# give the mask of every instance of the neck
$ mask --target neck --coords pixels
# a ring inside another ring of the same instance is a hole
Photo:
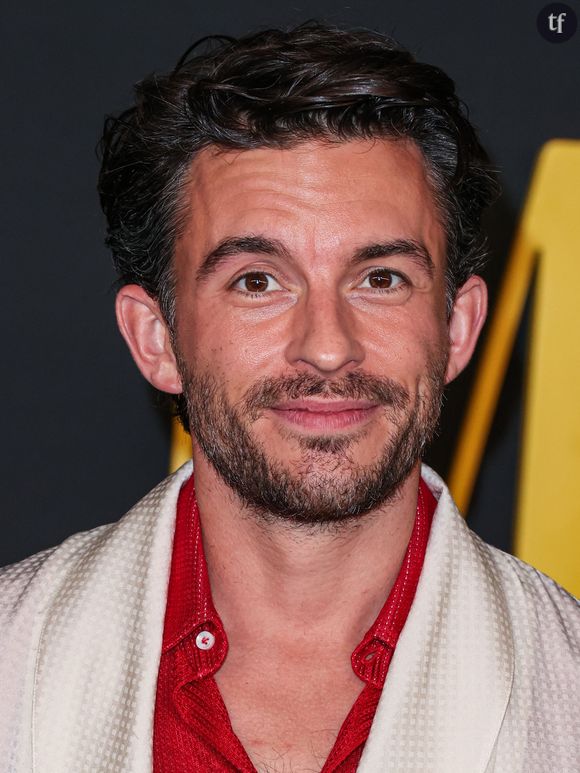
[[[249,641],[258,634],[263,641],[281,638],[286,642],[303,639],[306,631],[322,645],[329,641],[349,651],[356,645],[377,616],[395,581],[410,538],[415,518],[420,470],[418,462],[393,500],[371,512],[347,523],[338,531],[291,526],[273,519],[265,520],[250,516],[235,494],[217,475],[208,463],[194,454],[195,486],[202,527],[203,542],[214,602],[227,630],[230,641]]]

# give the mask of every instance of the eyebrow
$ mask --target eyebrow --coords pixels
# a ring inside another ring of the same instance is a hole
[[[198,283],[202,283],[231,257],[243,254],[258,254],[279,257],[287,261],[291,261],[291,254],[282,242],[278,240],[258,235],[234,237],[226,238],[204,256],[201,264],[196,273],[196,279]],[[432,257],[424,244],[412,239],[397,239],[384,242],[370,244],[356,250],[347,263],[351,267],[363,262],[374,259],[402,255],[407,256],[432,279],[436,270]]]
[[[361,262],[378,258],[383,258],[398,255],[403,255],[407,256],[422,270],[432,279],[435,273],[435,264],[426,246],[421,242],[411,239],[398,239],[390,241],[368,245],[356,251],[350,262],[351,265],[355,265]]]
[[[205,255],[196,273],[196,278],[199,283],[204,281],[232,256],[243,254],[257,254],[277,256],[290,261],[290,254],[281,241],[260,236],[250,235],[252,236],[232,237],[227,238]]]

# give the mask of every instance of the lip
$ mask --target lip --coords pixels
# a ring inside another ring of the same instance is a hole
[[[272,408],[273,412],[283,421],[306,430],[327,431],[347,428],[364,423],[370,419],[379,408],[378,404],[367,401],[329,401],[323,402],[302,400],[280,404]]]
[[[361,410],[376,407],[376,403],[369,401],[362,400],[339,401],[296,400],[278,404],[272,407],[276,410],[282,410],[303,411],[319,413],[334,413],[352,410]]]

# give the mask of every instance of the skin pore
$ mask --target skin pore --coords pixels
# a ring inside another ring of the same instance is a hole
[[[341,143],[308,142],[289,149],[261,149],[239,152],[204,149],[193,162],[187,194],[191,217],[175,248],[176,304],[175,347],[156,302],[136,285],[123,287],[116,302],[119,325],[144,376],[160,390],[187,395],[191,418],[195,484],[213,596],[228,635],[229,653],[216,678],[235,731],[259,770],[320,770],[343,721],[363,686],[350,667],[350,654],[375,619],[397,575],[414,524],[422,449],[437,421],[442,387],[468,363],[486,314],[486,289],[480,277],[471,277],[458,292],[450,319],[446,314],[445,262],[446,240],[419,149],[409,140],[360,141]]]

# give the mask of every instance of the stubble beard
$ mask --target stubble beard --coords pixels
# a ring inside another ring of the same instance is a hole
[[[298,374],[293,377],[276,379],[266,378],[255,383],[235,406],[228,401],[223,383],[207,370],[189,369],[181,357],[177,357],[187,405],[191,431],[204,455],[224,482],[231,488],[248,511],[263,520],[302,527],[331,528],[337,529],[353,522],[394,499],[435,432],[441,409],[448,352],[440,351],[429,358],[425,379],[412,400],[407,389],[392,379],[352,372],[340,381],[329,382],[312,374]],[[385,413],[392,430],[375,462],[367,466],[356,462],[356,445],[369,430],[369,426],[347,434],[307,435],[276,427],[271,427],[300,449],[300,459],[285,463],[270,457],[248,427],[270,407],[283,400],[316,396],[376,401]]]

